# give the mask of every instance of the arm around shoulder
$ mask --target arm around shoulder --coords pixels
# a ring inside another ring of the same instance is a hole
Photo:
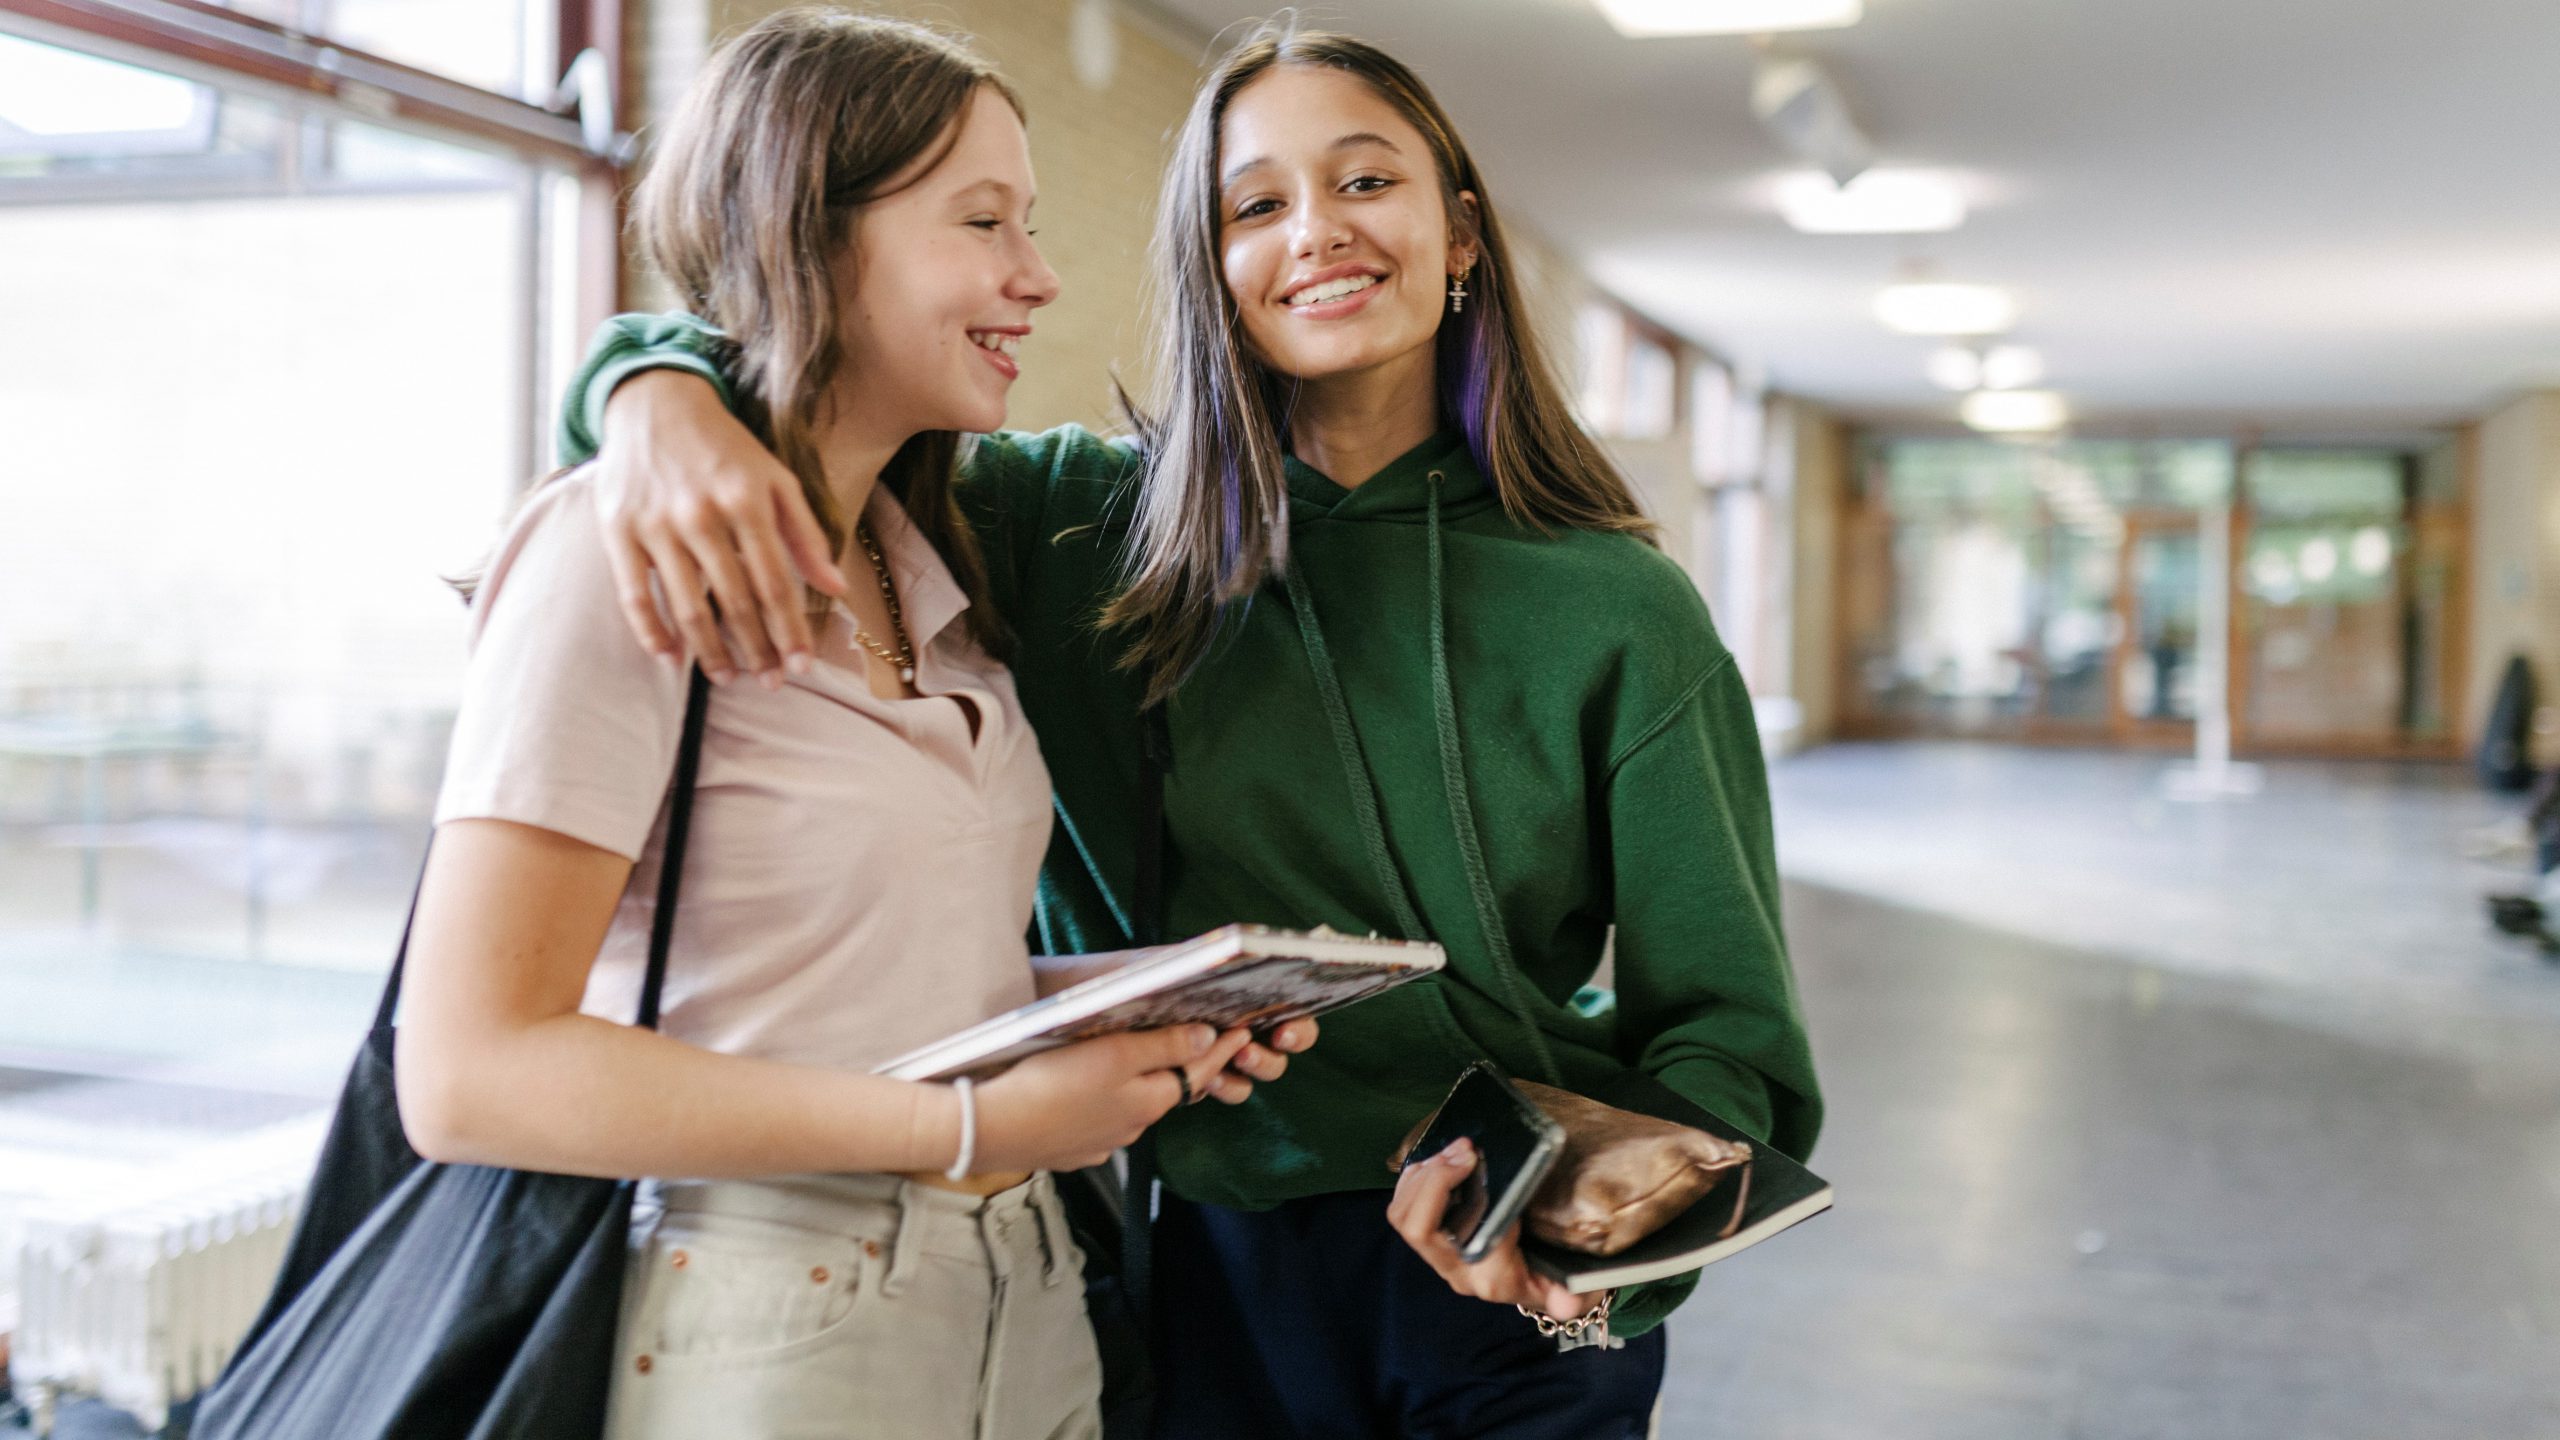
[[[668,368],[696,375],[712,385],[724,405],[733,405],[735,396],[719,359],[726,339],[708,322],[684,312],[619,314],[604,322],[591,341],[588,352],[566,386],[559,416],[556,446],[561,464],[580,464],[594,458],[603,445],[605,409],[616,386],[647,369]]]

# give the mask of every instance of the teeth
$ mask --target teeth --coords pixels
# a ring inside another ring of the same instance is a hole
[[[1285,303],[1293,307],[1323,302],[1343,297],[1371,287],[1378,283],[1378,277],[1362,275],[1325,282],[1299,291],[1287,297]]]
[[[969,332],[969,338],[980,347],[1011,358],[1017,352],[1022,336],[993,332]]]

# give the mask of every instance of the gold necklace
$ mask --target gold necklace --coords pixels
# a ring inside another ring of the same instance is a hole
[[[902,610],[888,565],[866,521],[858,521],[855,528],[856,537],[873,567],[897,642],[894,650],[870,634],[857,623],[853,634],[857,642],[880,660],[896,669],[902,682],[912,684],[916,677],[914,649],[903,622]]]

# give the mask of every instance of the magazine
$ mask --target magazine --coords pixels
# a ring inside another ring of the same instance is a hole
[[[1329,1012],[1440,970],[1446,955],[1437,944],[1348,936],[1325,930],[1299,932],[1232,924],[1180,943],[1144,951],[1124,965],[891,1060],[874,1072],[899,1079],[934,1080],[983,1075],[1039,1050],[1115,1032],[1191,1023],[1264,1031],[1291,1019]]]

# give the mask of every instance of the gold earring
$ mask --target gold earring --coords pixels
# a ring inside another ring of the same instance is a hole
[[[1466,280],[1472,271],[1472,263],[1462,269],[1453,279],[1450,295],[1451,309],[1452,313],[1462,313],[1468,292],[1465,287]]]

